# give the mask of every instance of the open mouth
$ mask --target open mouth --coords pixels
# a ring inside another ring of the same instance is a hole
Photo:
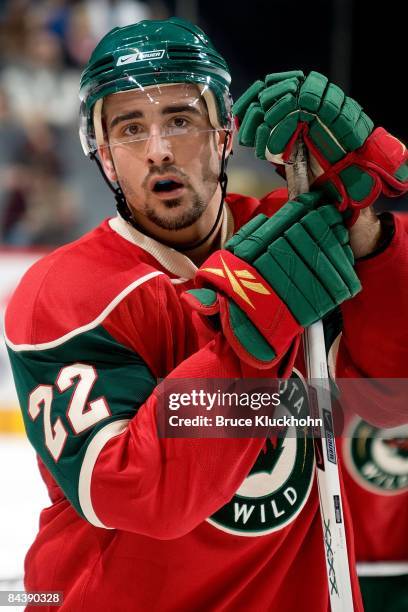
[[[159,200],[175,200],[182,197],[185,192],[186,187],[183,181],[176,175],[169,175],[171,174],[163,176],[157,176],[151,179],[148,186],[151,191]]]
[[[154,193],[170,193],[180,189],[184,187],[183,183],[172,179],[159,179],[161,180],[156,180],[154,184],[152,189]]]

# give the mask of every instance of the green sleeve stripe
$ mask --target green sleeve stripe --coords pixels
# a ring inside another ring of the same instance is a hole
[[[94,520],[86,494],[79,500],[79,488],[82,492],[88,488],[78,483],[82,474],[82,483],[87,482],[87,466],[98,443],[109,432],[116,436],[119,422],[126,423],[136,415],[139,408],[152,393],[157,384],[156,378],[139,355],[120,343],[101,326],[68,340],[64,345],[41,351],[9,351],[13,374],[28,438],[47,468],[78,513],[86,518],[84,511]],[[97,435],[102,429],[106,434]],[[92,443],[96,436],[98,441]]]

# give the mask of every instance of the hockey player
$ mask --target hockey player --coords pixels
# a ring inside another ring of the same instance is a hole
[[[337,446],[338,455],[341,462],[345,491],[353,522],[357,568],[365,612],[399,612],[407,609],[408,603],[408,464],[407,423],[391,428],[376,427],[361,418],[354,411],[345,415],[344,432]],[[406,406],[406,391],[404,382],[399,379],[395,381],[381,379],[376,381],[376,386],[391,387],[388,397],[400,395],[399,386],[405,395],[400,405]],[[329,352],[329,368],[335,373],[340,335],[334,341]],[[406,227],[404,216],[399,214],[402,225]]]
[[[407,361],[406,349],[399,341],[407,299],[407,244],[397,222],[379,220],[369,210],[354,223],[349,236],[340,213],[317,190],[281,207],[288,197],[282,190],[260,200],[226,193],[226,162],[232,147],[230,76],[226,63],[200,29],[178,18],[144,22],[110,31],[95,49],[82,76],[81,138],[86,154],[97,161],[116,196],[118,214],[75,242],[61,248],[34,265],[21,282],[6,312],[7,342],[28,437],[39,455],[39,465],[53,504],[41,513],[39,532],[26,558],[25,589],[63,591],[62,610],[157,610],[164,611],[231,610],[327,611],[329,603],[311,441],[307,437],[274,446],[256,438],[205,439],[159,438],[156,426],[160,391],[165,382],[196,378],[291,377],[291,394],[298,403],[306,394],[299,371],[303,364],[298,352],[302,329],[341,304],[344,319],[341,375],[371,376],[386,351],[390,370]],[[259,83],[240,99],[236,112],[242,123],[241,136],[265,133],[272,113],[277,126],[255,149],[262,158],[269,146],[282,157],[289,151],[291,138],[303,121],[302,90],[311,81],[296,72],[282,104],[280,97],[288,78],[271,92],[272,81]],[[353,202],[353,176],[368,162],[372,180],[357,180],[357,184],[405,189],[404,176],[392,176],[407,160],[401,148],[391,167],[373,162],[369,129],[354,153],[335,136],[347,164],[350,154],[357,166],[339,178],[329,170],[336,162],[319,155],[323,179],[342,197],[343,209]],[[349,119],[349,106],[337,110],[339,124],[349,124],[348,140],[362,133]],[[354,567],[350,570],[356,611],[362,609]],[[350,519],[345,505],[349,555],[353,559]],[[324,125],[315,108],[307,119]],[[354,271],[351,246],[361,259]]]
[[[408,459],[407,444],[408,428],[407,424],[391,428],[376,427],[353,413],[346,421],[343,438],[337,448],[343,467],[344,486],[353,521],[357,570],[365,612],[379,612],[385,609],[389,612],[399,612],[408,609]],[[336,337],[329,354],[329,363],[334,371],[340,337]],[[401,224],[408,232],[408,219],[406,214],[396,214]],[[403,388],[399,379],[389,395],[395,395],[399,385]],[[406,394],[404,389],[404,398],[397,403],[406,406]],[[393,383],[382,379],[381,386]]]

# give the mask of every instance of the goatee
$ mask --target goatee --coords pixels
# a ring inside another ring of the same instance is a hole
[[[207,205],[197,194],[193,199],[191,207],[187,210],[182,212],[177,216],[173,218],[168,218],[158,215],[156,211],[148,206],[146,206],[144,213],[150,221],[162,229],[171,230],[179,230],[187,228],[193,225],[202,215],[206,209]],[[162,203],[167,207],[165,208],[172,209],[182,205],[182,201],[178,198],[174,198],[176,199],[167,200]]]

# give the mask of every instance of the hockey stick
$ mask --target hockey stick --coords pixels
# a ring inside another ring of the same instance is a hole
[[[313,416],[321,418],[322,427],[314,428],[314,443],[320,507],[330,600],[332,612],[353,612],[353,604],[342,503],[335,440],[333,430],[333,422],[323,324],[321,320],[310,326],[305,330],[303,339],[309,388],[309,397]],[[307,151],[300,137],[297,142],[290,163],[286,164],[286,173],[290,200],[302,193],[309,191]]]

